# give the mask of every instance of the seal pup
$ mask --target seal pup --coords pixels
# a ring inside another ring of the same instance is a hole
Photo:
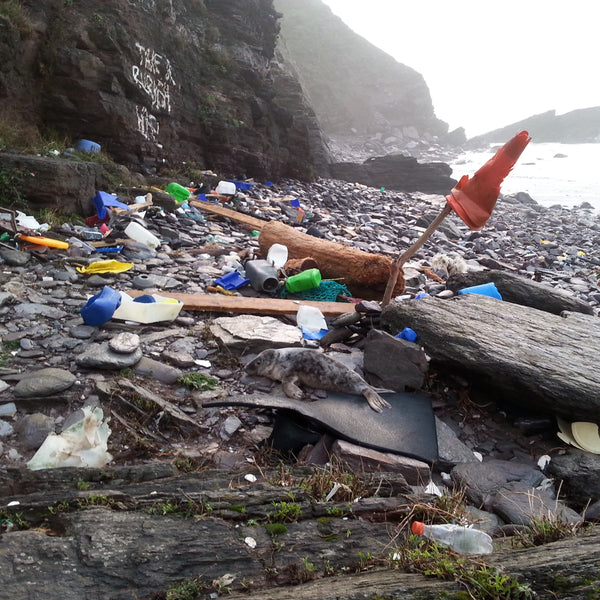
[[[303,384],[313,388],[359,395],[363,395],[372,409],[378,412],[390,406],[360,375],[350,369],[340,362],[315,350],[303,348],[284,348],[282,349],[268,349],[263,351],[254,359],[247,364],[245,369],[248,374],[262,376],[282,382],[283,392],[289,397],[298,400],[302,399],[303,393],[296,383]]]

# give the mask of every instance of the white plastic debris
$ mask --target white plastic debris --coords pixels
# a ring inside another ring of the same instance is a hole
[[[551,457],[548,455],[541,455],[537,462],[538,467],[542,470],[544,470],[547,465],[551,462]]]
[[[100,407],[93,408],[83,407],[84,418],[66,429],[60,434],[50,433],[31,460],[27,463],[27,467],[32,470],[72,466],[77,467],[102,467],[112,460],[112,456],[107,452],[107,441],[111,431],[106,422],[103,422],[103,411]]]
[[[438,486],[432,481],[431,480],[425,488],[425,493],[427,493],[435,495],[439,497],[443,496],[442,492]]]
[[[327,503],[333,497],[342,486],[339,483],[335,482],[332,488],[326,497],[325,500]]]
[[[281,244],[274,243],[269,249],[267,256],[267,260],[273,264],[276,269],[280,269],[284,266],[287,261],[288,255],[288,251],[287,247]]]
[[[255,539],[251,537],[246,537],[244,540],[244,541],[249,547],[253,549],[256,548],[257,543]]]
[[[476,451],[473,451],[474,456],[476,457],[478,461],[483,462],[483,458],[482,454]]]
[[[257,479],[255,475],[251,474],[246,474],[244,478],[247,481],[253,483],[257,481]]]

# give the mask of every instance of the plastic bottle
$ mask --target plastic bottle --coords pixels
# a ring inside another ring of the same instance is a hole
[[[421,522],[415,521],[412,525],[412,532],[418,535],[422,535],[434,541],[439,542],[450,547],[458,553],[479,554],[486,554],[493,552],[492,540],[490,536],[484,532],[479,530],[454,524],[442,524],[426,525]]]
[[[286,290],[291,293],[299,292],[315,288],[319,286],[321,281],[321,274],[319,270],[315,268],[312,268],[290,277],[286,281]]]
[[[155,236],[141,225],[138,222],[131,221],[125,229],[124,232],[128,237],[146,245],[152,249],[156,249],[161,243],[160,239]]]

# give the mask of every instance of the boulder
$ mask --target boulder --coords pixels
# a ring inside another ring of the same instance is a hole
[[[451,167],[444,163],[420,163],[413,157],[401,155],[388,155],[386,156],[369,158],[361,164],[353,163],[334,163],[329,166],[333,178],[351,182],[356,182],[373,187],[380,187],[409,192],[419,191],[425,193],[447,195],[457,182],[449,176],[453,173]]]

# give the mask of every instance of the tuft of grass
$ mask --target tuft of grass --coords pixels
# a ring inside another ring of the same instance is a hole
[[[271,523],[287,523],[296,522],[301,515],[302,509],[300,504],[293,502],[281,501],[283,502],[272,502],[276,512],[270,514],[268,518]]]
[[[26,35],[31,32],[32,27],[30,21],[27,16],[20,1],[18,0],[5,0],[0,3],[0,15],[4,17],[16,27],[22,35]]]
[[[463,555],[459,555],[448,548],[424,538],[411,535],[406,544],[394,551],[390,557],[391,565],[398,564],[409,572],[417,572],[429,577],[457,582],[464,586],[470,600],[499,600],[503,599],[518,600],[533,600],[535,594],[528,584],[521,583],[515,578],[505,574],[495,568]]]
[[[512,541],[512,545],[518,547],[529,547],[538,546],[553,542],[568,537],[574,536],[582,526],[582,522],[571,524],[563,521],[556,516],[542,515],[531,520],[529,526],[522,530],[517,531],[514,536]]]
[[[199,580],[195,578],[186,579],[169,587],[166,593],[166,600],[197,600],[203,591],[203,586]]]
[[[206,517],[212,512],[213,508],[210,504],[202,501],[197,501],[190,499],[186,501],[174,500],[168,500],[156,504],[148,509],[149,514],[164,516],[174,516],[189,519],[195,519],[200,520]]]
[[[0,206],[6,208],[14,209],[15,208],[23,208],[28,205],[23,195],[24,176],[22,172],[15,168],[5,168],[0,170]]]
[[[177,380],[178,383],[186,387],[199,391],[213,390],[217,388],[217,380],[209,376],[196,372],[191,372],[180,376]]]

